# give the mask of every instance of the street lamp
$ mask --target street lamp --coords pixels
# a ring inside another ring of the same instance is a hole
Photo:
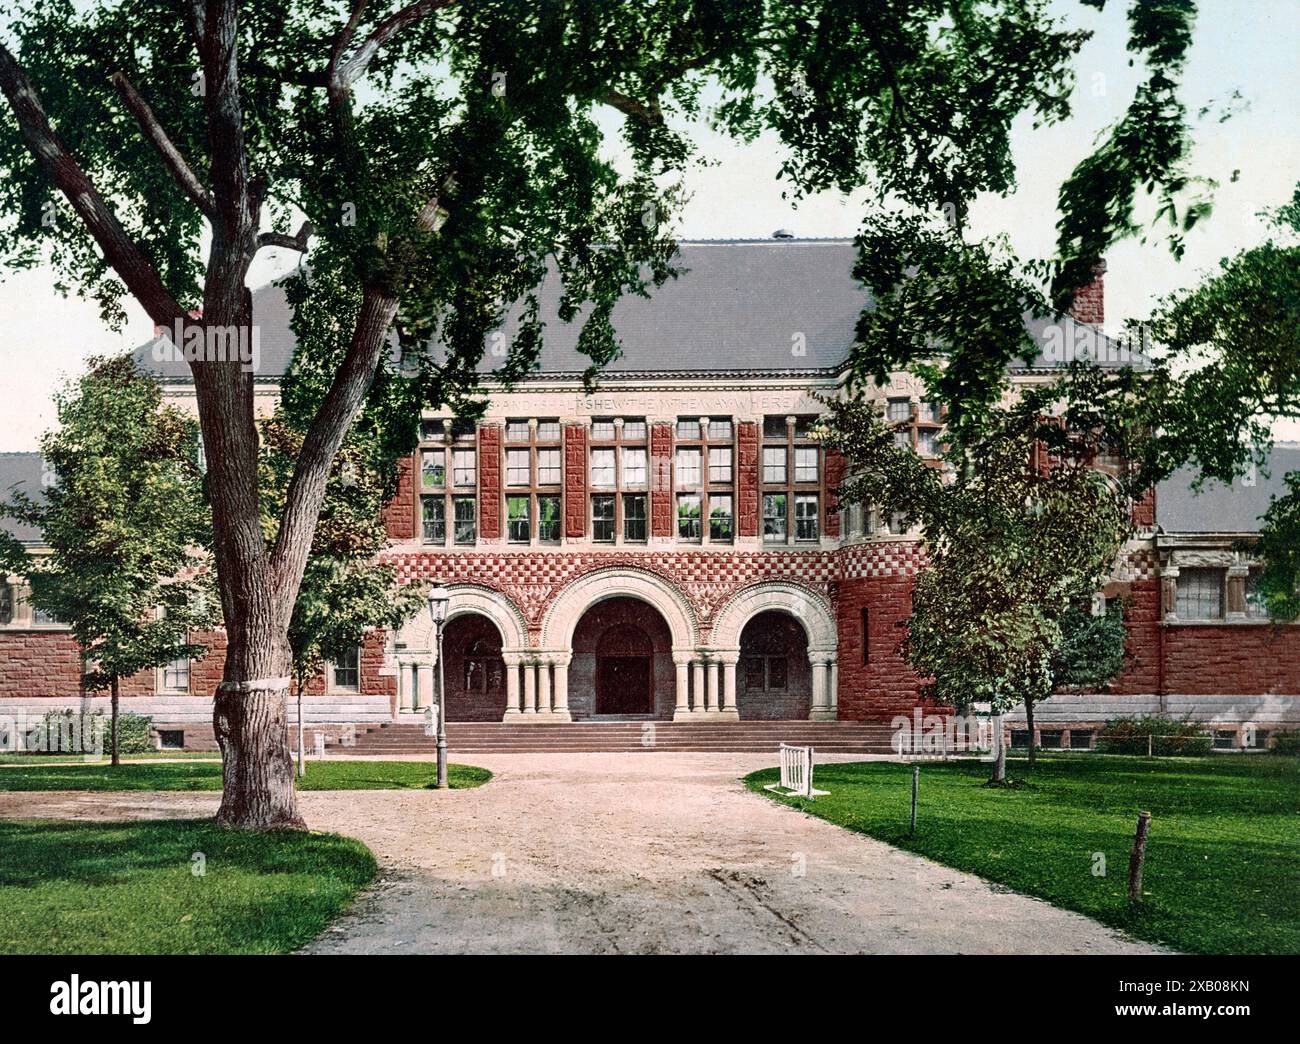
[[[446,752],[447,746],[445,727],[445,693],[443,655],[443,629],[446,619],[450,597],[450,593],[446,588],[439,586],[428,591],[427,599],[430,616],[435,627],[436,641],[437,711],[438,715],[436,739],[437,755],[437,763],[436,788],[446,788],[448,784]]]

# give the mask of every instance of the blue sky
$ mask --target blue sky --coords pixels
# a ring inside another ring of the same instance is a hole
[[[1300,95],[1300,0],[1202,0],[1184,88],[1190,111],[1240,93],[1245,107],[1224,124],[1208,120],[1198,128],[1194,172],[1220,180],[1214,215],[1191,232],[1183,262],[1176,263],[1162,243],[1126,242],[1108,254],[1107,325],[1116,329],[1126,317],[1143,315],[1160,296],[1190,283],[1226,255],[1258,241],[1265,232],[1254,212],[1288,200],[1300,176],[1300,121],[1295,108]],[[1089,150],[1097,134],[1122,112],[1142,71],[1128,66],[1123,1],[1112,0],[1100,15],[1074,0],[1062,0],[1056,7],[1096,34],[1079,55],[1073,118],[1058,126],[1034,132],[1026,120],[1014,137],[1020,184],[1013,197],[980,201],[973,213],[974,228],[981,233],[1005,232],[1023,256],[1050,256],[1054,239],[1056,192],[1063,178]],[[129,323],[119,334],[103,328],[93,304],[57,296],[49,269],[9,275],[0,285],[0,386],[5,387],[5,409],[0,412],[0,451],[31,450],[54,418],[49,396],[63,377],[76,372],[88,355],[127,349],[150,337],[152,326],[140,310],[128,302]],[[703,131],[694,135],[714,164],[688,178],[693,197],[681,216],[679,234],[684,238],[764,237],[781,227],[803,236],[850,236],[857,233],[863,212],[861,201],[830,192],[794,204],[783,198],[777,172],[782,154],[775,141],[762,139],[748,147]],[[258,281],[270,278],[297,258],[267,251],[258,262]],[[1283,427],[1277,434],[1294,439],[1300,431]],[[1228,183],[1233,170],[1241,171],[1236,183]]]

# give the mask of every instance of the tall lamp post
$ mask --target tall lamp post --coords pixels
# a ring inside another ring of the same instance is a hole
[[[430,616],[435,627],[436,643],[437,715],[438,715],[436,739],[437,761],[436,788],[448,788],[447,762],[447,746],[445,726],[445,694],[443,652],[443,629],[446,619],[451,592],[440,586],[430,590],[427,599]]]

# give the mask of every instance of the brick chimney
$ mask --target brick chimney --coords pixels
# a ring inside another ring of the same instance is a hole
[[[1076,292],[1070,311],[1073,318],[1079,322],[1099,327],[1104,326],[1104,278],[1107,268],[1106,261],[1102,260],[1093,268],[1093,280]]]

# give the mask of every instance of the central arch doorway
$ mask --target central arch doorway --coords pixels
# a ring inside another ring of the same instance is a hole
[[[671,633],[661,614],[646,602],[625,595],[602,600],[589,608],[578,621],[573,638],[573,658],[569,674],[569,708],[574,719],[604,717],[672,718],[675,682]]]
[[[652,714],[654,705],[653,643],[642,629],[633,624],[623,624],[608,628],[601,636],[597,645],[595,683],[595,713],[599,715]]]

